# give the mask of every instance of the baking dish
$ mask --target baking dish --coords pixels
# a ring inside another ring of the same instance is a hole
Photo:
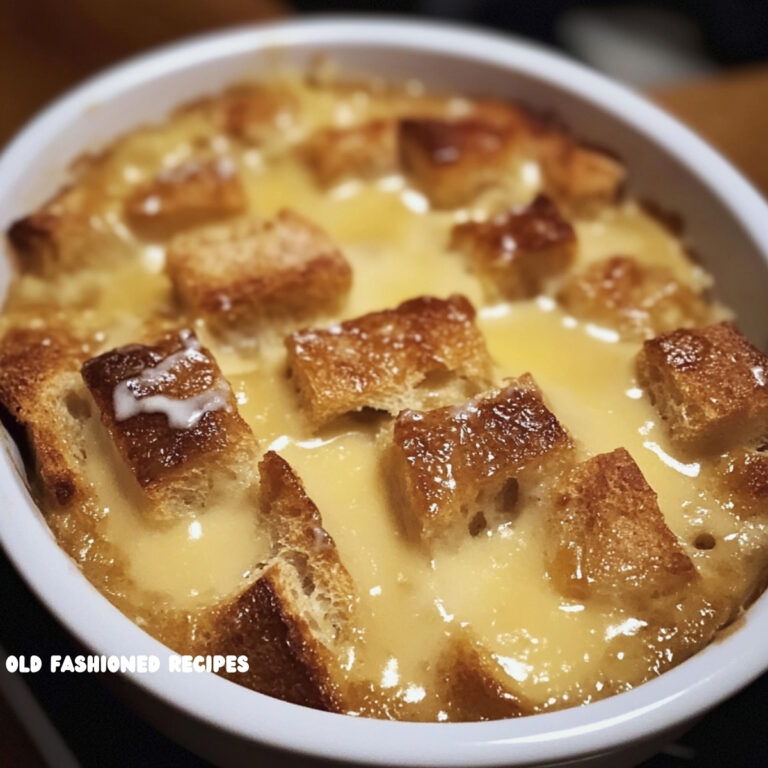
[[[96,151],[111,139],[144,122],[160,118],[173,106],[275,66],[309,64],[318,53],[329,53],[342,69],[399,78],[418,77],[430,88],[512,98],[559,117],[580,136],[616,151],[629,166],[632,193],[683,216],[690,244],[716,279],[722,298],[737,309],[741,328],[763,347],[768,336],[764,297],[768,294],[768,237],[759,230],[768,212],[758,195],[718,156],[678,124],[630,92],[578,66],[528,44],[439,25],[385,20],[323,19],[224,32],[148,55],[119,67],[72,92],[31,123],[8,148],[0,163],[0,224],[4,225],[39,203],[65,180],[68,163],[83,152]],[[628,764],[642,758],[700,714],[768,668],[768,651],[759,643],[768,622],[768,602],[762,598],[750,610],[737,628],[684,664],[634,691],[585,707],[513,721],[449,725],[379,722],[317,712],[261,696],[210,675],[170,673],[164,660],[158,673],[126,675],[127,690],[147,717],[218,764],[251,762],[260,744],[283,747],[314,756],[368,763],[419,765],[487,765]],[[8,555],[49,609],[88,647],[98,654],[169,654],[167,650],[142,632],[101,597],[57,547],[10,459],[4,455],[0,464],[0,535]],[[11,263],[5,255],[0,282],[7,283]]]

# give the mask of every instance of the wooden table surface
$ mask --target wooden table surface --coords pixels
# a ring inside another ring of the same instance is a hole
[[[69,0],[66,4],[55,0],[35,0],[31,2],[0,0],[0,91],[5,95],[0,113],[0,144],[4,143],[26,119],[57,94],[98,69],[148,47],[219,26],[273,18],[285,13],[285,6],[277,0],[170,0],[158,4],[155,0],[133,0],[129,4],[108,0]],[[729,72],[719,77],[662,88],[650,94],[653,99],[688,124],[730,159],[768,197],[768,63]],[[10,765],[41,765],[26,737],[0,700],[0,742]]]

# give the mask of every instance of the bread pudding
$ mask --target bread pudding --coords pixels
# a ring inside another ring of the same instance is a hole
[[[18,269],[0,317],[0,396],[5,424],[24,450],[31,489],[57,540],[96,588],[138,625],[179,653],[245,655],[248,668],[220,672],[234,682],[291,702],[357,716],[442,722],[517,717],[591,702],[644,683],[704,647],[763,590],[768,572],[768,358],[741,334],[682,238],[636,200],[620,159],[513,103],[426,92],[418,82],[396,85],[320,72],[278,74],[178,108],[164,123],[134,130],[98,155],[75,163],[70,184],[6,233]]]

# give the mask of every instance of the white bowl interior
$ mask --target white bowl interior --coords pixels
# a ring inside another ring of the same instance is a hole
[[[631,193],[681,215],[686,223],[686,237],[705,266],[716,276],[719,296],[736,309],[742,330],[763,346],[768,346],[768,211],[758,195],[727,163],[680,125],[627,90],[537,47],[441,26],[389,21],[365,22],[325,20],[221,33],[140,58],[89,82],[45,112],[14,141],[0,161],[0,224],[3,228],[47,198],[66,179],[68,163],[82,153],[96,151],[135,126],[162,118],[174,106],[279,65],[307,65],[318,52],[327,52],[348,72],[378,74],[394,80],[419,77],[429,88],[516,99],[560,118],[581,138],[611,148],[629,164]],[[513,721],[459,725],[412,724],[356,720],[281,703],[209,675],[180,676],[163,673],[133,679],[150,693],[240,737],[330,757],[396,764],[522,764],[536,760],[557,761],[614,749],[667,729],[698,714],[750,681],[768,666],[768,645],[761,641],[768,629],[768,598],[764,597],[750,610],[743,628],[656,680],[630,692],[590,706]],[[99,653],[168,653],[98,595],[57,546],[7,455],[0,456],[0,532],[6,551],[41,599],[76,636]],[[11,271],[6,253],[0,261],[0,296],[5,292]]]

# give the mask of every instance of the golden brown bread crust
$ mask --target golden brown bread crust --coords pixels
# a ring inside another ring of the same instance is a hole
[[[262,518],[274,536],[273,557],[253,584],[206,615],[200,624],[205,651],[211,653],[246,655],[249,660],[249,672],[228,675],[236,682],[281,699],[320,709],[342,711],[348,707],[338,656],[352,633],[351,615],[354,608],[354,587],[351,578],[341,562],[334,541],[324,528],[317,508],[307,495],[300,480],[287,462],[274,452],[268,452],[260,462],[261,492],[260,505]]]
[[[514,681],[504,674],[499,664],[483,646],[465,632],[456,637],[452,637],[437,662],[438,683],[444,703],[444,710],[452,722],[505,719],[532,714],[535,710],[534,706],[519,693],[513,690]]]
[[[239,474],[247,475],[248,468],[255,458],[255,440],[249,428],[238,414],[233,394],[211,354],[199,344],[193,332],[187,329],[166,335],[152,346],[132,344],[102,354],[85,362],[82,367],[82,376],[101,413],[101,418],[119,453],[153,506],[156,517],[170,517],[204,508],[214,484],[213,478],[221,474],[237,479]],[[189,412],[191,424],[171,424],[170,409],[185,401],[192,402],[199,397],[198,407]],[[158,403],[143,409],[141,403],[146,397]]]
[[[298,106],[295,96],[284,89],[257,84],[244,84],[229,88],[222,94],[195,102],[183,108],[181,112],[198,112],[204,115],[212,124],[215,130],[248,144],[261,145],[281,136],[294,122]]]
[[[559,202],[577,209],[588,210],[596,205],[613,203],[620,195],[625,177],[625,169],[619,161],[602,151],[580,144],[564,130],[536,118],[513,105],[496,102],[484,102],[476,106],[474,114],[461,119],[407,119],[400,122],[399,147],[402,167],[424,191],[436,207],[445,208],[468,204],[482,189],[503,184],[521,161],[535,161],[541,170],[543,191]]]
[[[399,163],[397,138],[398,134],[396,121],[382,119],[351,127],[322,129],[311,136],[300,148],[301,157],[319,185],[327,187],[349,178],[370,179],[399,171]]]
[[[130,258],[130,250],[118,236],[103,224],[96,226],[88,211],[69,210],[67,206],[56,201],[13,223],[6,234],[13,249],[20,272],[51,278],[58,273],[90,267],[100,267],[107,263],[111,264],[122,257]]]
[[[621,604],[628,599],[647,601],[681,590],[696,577],[696,569],[667,525],[658,506],[657,497],[630,454],[622,447],[609,453],[600,454],[578,465],[563,477],[557,488],[548,526],[550,540],[549,573],[557,589],[568,598],[583,599],[595,596]]]
[[[225,158],[206,161],[191,161],[159,173],[155,178],[133,190],[125,201],[124,207],[126,218],[133,227],[145,232],[167,234],[177,230],[244,212],[247,204],[245,192],[232,162]]]
[[[694,329],[680,329],[645,342],[637,358],[637,378],[666,423],[672,439],[682,448],[706,452],[720,452],[737,445],[743,446],[768,436],[768,357],[752,345],[732,323],[722,323]]]
[[[400,121],[398,143],[402,168],[424,192],[436,207],[447,208],[468,204],[482,189],[496,184],[507,174],[517,146],[514,140],[514,132],[506,126],[501,127],[475,118],[456,120],[424,119],[411,118]]]
[[[341,561],[334,540],[324,528],[321,515],[315,504],[308,496],[301,481],[288,463],[273,451],[268,451],[259,463],[260,487],[260,507],[262,520],[270,527],[276,553],[294,564],[312,584],[316,598],[323,608],[325,632],[316,629],[330,646],[348,639],[350,630],[349,622],[355,593],[355,588],[351,577]]]
[[[182,301],[194,312],[205,318],[215,328],[226,328],[248,333],[267,318],[301,319],[337,309],[351,287],[352,269],[337,247],[322,230],[304,218],[288,210],[282,210],[273,220],[250,220],[227,226],[212,227],[177,236],[168,247],[167,270]]]
[[[425,412],[402,411],[396,419],[388,469],[391,483],[405,527],[415,538],[427,543],[474,534],[493,522],[509,517],[517,504],[540,493],[540,482],[552,482],[571,458],[572,442],[567,432],[543,402],[538,388],[530,374],[524,374],[501,390],[494,390],[459,406],[450,406]]]
[[[66,506],[84,500],[87,493],[80,469],[84,454],[78,419],[77,408],[81,385],[77,371],[80,363],[85,356],[82,344],[64,330],[16,328],[9,331],[0,342],[0,404],[14,421],[23,427],[31,449],[43,492],[59,505]]]
[[[371,313],[324,329],[308,329],[296,332],[287,338],[288,366],[298,391],[301,403],[314,425],[322,425],[345,413],[358,411],[365,407],[388,411],[393,414],[405,407],[419,405],[425,395],[416,390],[430,375],[445,374],[476,384],[487,384],[490,377],[490,360],[482,337],[474,322],[475,310],[465,296],[455,295],[445,300],[426,296],[405,301],[396,308]]]
[[[254,584],[208,616],[212,628],[206,631],[204,623],[199,629],[210,637],[204,648],[208,653],[245,655],[249,662],[249,670],[244,673],[223,674],[239,684],[287,701],[323,710],[339,710],[336,691],[327,671],[329,665],[325,653],[317,646],[308,641],[311,632],[305,620],[294,612],[293,599],[286,584],[291,577],[284,570],[286,566],[276,562]]]
[[[534,153],[538,160],[544,180],[544,188],[555,199],[571,207],[587,211],[596,207],[613,203],[620,196],[626,176],[625,168],[620,161],[603,151],[580,144],[564,132],[553,130],[537,135],[534,144]]]
[[[617,255],[591,263],[585,270],[568,278],[558,294],[558,301],[565,310],[574,316],[616,329],[625,338],[642,339],[679,328],[696,326],[706,322],[711,315],[711,310],[704,298],[677,280],[671,271],[665,267],[644,265],[632,257]]]
[[[575,257],[577,244],[575,232],[570,223],[562,217],[556,206],[546,196],[539,196],[528,206],[521,209],[512,209],[484,222],[466,222],[453,227],[450,245],[465,254],[471,268],[483,278],[486,292],[492,298],[504,297],[514,299],[531,297],[541,293],[549,280],[565,271],[572,263]]]

